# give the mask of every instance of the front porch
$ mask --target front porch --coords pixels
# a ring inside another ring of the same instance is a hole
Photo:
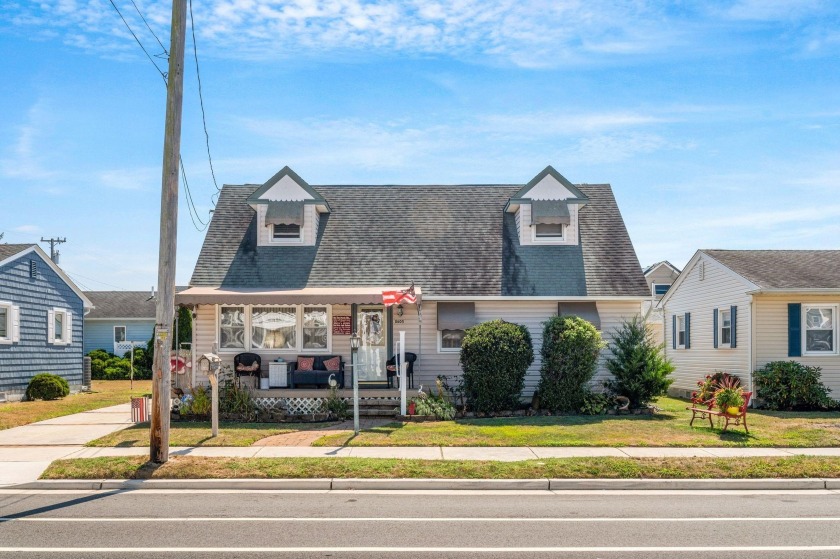
[[[268,390],[254,389],[251,392],[254,403],[260,410],[268,412],[284,412],[291,415],[303,415],[321,413],[325,407],[329,396],[329,389],[300,389],[281,388]],[[399,414],[400,401],[400,391],[393,389],[359,389],[359,415],[365,417],[393,417]],[[353,409],[353,390],[346,388],[337,390],[338,397],[346,401],[349,407],[347,412],[352,413]]]

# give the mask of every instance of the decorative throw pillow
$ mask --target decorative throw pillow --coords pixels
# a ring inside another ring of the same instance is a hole
[[[340,371],[340,358],[341,357],[337,356],[330,359],[322,361],[327,371]]]
[[[304,371],[309,371],[313,370],[314,366],[314,357],[299,357],[297,360],[297,369]]]

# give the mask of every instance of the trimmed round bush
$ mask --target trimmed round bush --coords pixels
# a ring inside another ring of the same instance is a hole
[[[41,373],[34,376],[30,381],[25,393],[26,400],[53,400],[65,397],[70,393],[69,385],[65,379],[57,375],[48,373]]]
[[[463,388],[468,406],[475,411],[484,413],[515,409],[519,406],[525,375],[534,358],[533,347],[529,331],[524,326],[499,320],[495,320],[480,324],[466,330],[461,349],[460,362],[463,372]]]
[[[601,349],[605,346],[598,331],[590,322],[576,316],[555,316],[544,323],[543,342],[541,350],[542,362],[538,389],[541,407],[556,412],[578,412],[584,405],[589,389],[589,383],[597,371],[597,362]]]
[[[762,401],[764,407],[773,410],[829,410],[838,408],[838,402],[829,396],[830,390],[820,381],[821,367],[807,366],[795,361],[773,361],[754,372],[754,382],[758,398]]]

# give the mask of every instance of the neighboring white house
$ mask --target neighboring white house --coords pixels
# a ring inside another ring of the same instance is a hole
[[[723,371],[738,375],[748,389],[752,389],[752,372],[769,362],[779,360],[795,360],[807,365],[822,367],[822,381],[836,394],[840,394],[840,355],[838,351],[838,314],[840,310],[840,250],[698,250],[658,305],[664,312],[665,345],[666,354],[676,366],[672,391],[682,395],[695,389],[698,380],[715,371]]]
[[[406,331],[406,350],[419,356],[414,368],[417,385],[432,386],[437,375],[460,375],[460,346],[466,328],[498,317],[529,327],[537,356],[526,378],[525,396],[530,395],[538,383],[543,322],[557,313],[585,316],[607,337],[624,320],[640,313],[642,302],[650,298],[642,271],[609,185],[573,185],[550,166],[525,185],[349,185],[311,186],[287,167],[262,185],[223,186],[189,288],[176,295],[176,303],[192,308],[196,319],[193,326],[194,356],[213,351],[229,364],[237,353],[251,352],[260,355],[264,366],[281,356],[287,363],[310,363],[299,356],[341,357],[345,363],[351,362],[364,388],[386,388],[386,360],[394,353],[399,331]],[[415,285],[418,304],[384,307],[381,292],[409,287]],[[360,333],[363,346],[351,357],[350,332]]]

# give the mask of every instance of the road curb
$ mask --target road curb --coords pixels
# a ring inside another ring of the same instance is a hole
[[[152,490],[273,490],[277,491],[300,490],[479,490],[544,491],[585,490],[590,491],[611,490],[811,490],[840,489],[840,479],[803,478],[799,479],[544,479],[409,479],[315,478],[311,479],[162,479],[140,480],[44,480],[4,487],[8,489],[54,490],[100,490],[107,491]]]

